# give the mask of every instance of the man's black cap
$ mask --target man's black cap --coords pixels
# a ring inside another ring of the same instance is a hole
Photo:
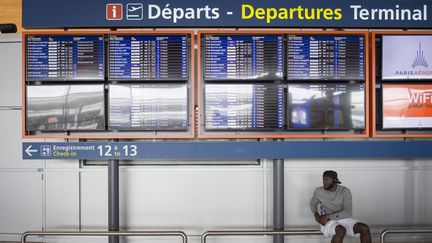
[[[337,172],[331,170],[327,170],[329,171],[325,171],[323,174],[323,177],[327,177],[332,178],[335,183],[341,184],[341,183],[338,178]]]

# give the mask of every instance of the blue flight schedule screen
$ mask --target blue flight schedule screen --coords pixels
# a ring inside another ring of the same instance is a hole
[[[284,106],[283,85],[271,84],[206,84],[205,89],[205,128],[208,130],[269,130],[282,129],[284,125]]]
[[[169,35],[165,36],[143,35],[111,35],[109,38],[109,80],[188,80],[188,35]]]
[[[279,80],[283,79],[283,35],[204,35],[203,42],[204,80],[237,80],[241,79],[254,80]]]
[[[287,79],[305,79],[328,80],[365,80],[365,40],[363,36],[346,36],[324,35],[289,35],[287,42]]]
[[[74,36],[36,35],[26,37],[26,81],[53,81],[76,80],[104,80],[104,38],[102,35],[88,36]]]

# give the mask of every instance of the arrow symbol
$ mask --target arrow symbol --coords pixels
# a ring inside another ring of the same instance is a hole
[[[25,151],[28,155],[29,156],[31,157],[33,155],[30,153],[34,152],[36,152],[39,151],[35,149],[31,149],[32,147],[32,145],[30,145]]]

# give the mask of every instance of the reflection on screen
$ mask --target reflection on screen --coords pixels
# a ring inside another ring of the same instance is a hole
[[[39,86],[27,86],[27,108],[26,121],[27,131],[54,131],[77,130],[105,130],[104,89],[103,85],[41,85]]]
[[[123,85],[109,85],[109,130],[188,130],[188,114],[187,85],[181,84],[127,84]]]
[[[207,84],[205,88],[205,128],[209,130],[226,129],[245,129],[249,130],[264,129],[278,129],[283,128],[283,85],[267,84]]]
[[[290,84],[288,87],[289,96],[288,101],[289,113],[288,111],[289,129],[364,129],[365,125],[365,109],[364,84]]]

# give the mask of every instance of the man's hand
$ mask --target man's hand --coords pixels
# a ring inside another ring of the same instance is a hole
[[[321,224],[322,216],[320,214],[316,213],[314,214],[316,222],[319,222],[317,223]]]
[[[327,215],[323,215],[322,214],[321,219],[319,223],[324,226],[325,226],[328,221],[330,221],[329,217]]]
[[[321,215],[317,213],[315,213],[314,216],[315,216],[315,220],[319,223],[320,223],[321,217]]]
[[[327,215],[321,215],[317,213],[316,212],[314,216],[315,216],[316,223],[317,222],[322,225],[324,226],[330,219],[329,218]]]

